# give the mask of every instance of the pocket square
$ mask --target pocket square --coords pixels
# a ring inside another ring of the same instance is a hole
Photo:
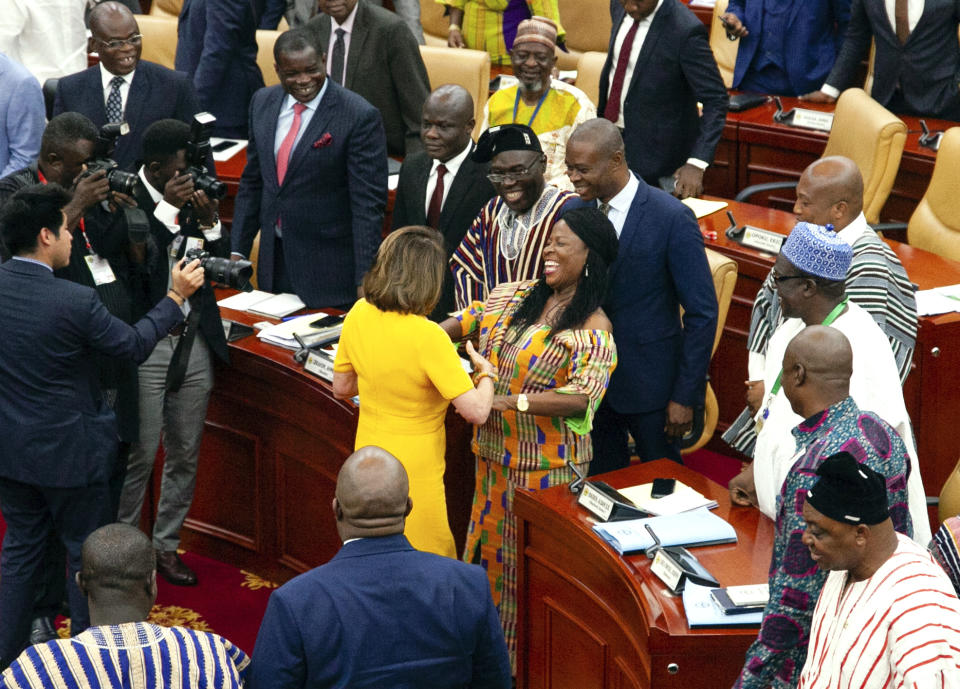
[[[322,135],[320,139],[316,140],[312,145],[312,148],[317,149],[327,146],[331,144],[333,139],[331,134],[328,132]]]

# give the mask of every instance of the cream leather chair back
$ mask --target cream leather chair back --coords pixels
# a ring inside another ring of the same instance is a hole
[[[609,9],[609,0],[558,0],[558,7],[561,23],[566,33],[566,45],[568,52],[557,49],[557,67],[562,70],[577,69],[582,54],[588,52],[607,52],[612,27]]]
[[[598,105],[599,97],[600,76],[607,57],[607,53],[590,51],[582,54],[577,65],[577,73],[576,86],[586,93],[596,107]]]
[[[447,46],[447,39],[449,20],[444,13],[444,7],[434,0],[420,0],[420,17],[426,43],[427,46],[443,47]]]
[[[717,326],[711,356],[716,350],[719,343],[728,313],[738,275],[738,267],[736,261],[708,248],[705,250],[712,275],[718,303],[718,313]],[[712,438],[717,426],[719,415],[718,401],[709,381],[706,388],[704,429],[698,441],[690,447],[681,451],[685,454],[690,453],[702,447]]]
[[[912,245],[954,260],[960,260],[960,127],[953,127],[946,131],[941,141],[934,169],[926,192],[909,220],[907,234],[908,242]],[[960,513],[959,509],[948,517]]]
[[[727,39],[725,29],[718,18],[727,11],[728,0],[716,0],[713,11],[713,19],[709,28],[709,43],[726,88],[731,88],[739,44],[739,41],[731,41]]]
[[[169,16],[178,17],[183,5],[183,0],[153,0],[151,6],[150,15],[159,16]]]
[[[488,97],[491,66],[489,54],[483,51],[430,46],[420,46],[420,52],[425,65],[432,90],[443,84],[456,84],[464,87],[474,99],[476,125],[474,132],[475,138],[479,133],[479,128],[483,118],[483,109]]]
[[[274,44],[282,32],[279,30],[265,30],[261,29],[256,31],[256,37],[258,46],[257,63],[261,71],[266,86],[271,86],[281,83],[274,67],[275,62],[273,52]]]
[[[136,19],[142,36],[142,59],[173,69],[178,37],[177,30],[177,18],[173,16],[150,15],[137,15]]]
[[[860,88],[850,88],[841,94],[836,105],[834,119],[823,156],[839,155],[847,157],[857,163],[863,177],[864,187],[863,213],[869,223],[878,223],[881,210],[886,201],[897,173],[906,138],[907,128],[904,122],[871,98]]]

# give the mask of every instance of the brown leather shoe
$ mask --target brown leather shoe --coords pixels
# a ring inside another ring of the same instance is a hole
[[[184,586],[193,586],[197,585],[197,579],[196,575],[181,559],[179,555],[175,550],[171,551],[166,551],[156,550],[157,572],[161,576],[169,583],[173,585]]]

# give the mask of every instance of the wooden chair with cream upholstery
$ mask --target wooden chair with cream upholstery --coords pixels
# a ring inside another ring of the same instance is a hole
[[[935,164],[927,190],[912,214],[907,226],[907,239],[909,244],[953,260],[960,260],[960,127],[954,127],[947,130],[942,137]]]
[[[577,77],[575,85],[585,92],[595,107],[599,101],[599,94],[600,76],[607,57],[606,52],[589,51],[582,54],[577,65]]]
[[[153,16],[178,17],[183,5],[183,0],[152,0],[152,2],[149,14]]]
[[[259,230],[254,238],[248,260],[252,263],[252,275],[250,282],[254,289],[258,289],[257,276],[257,272],[259,256],[259,249],[261,234]]]
[[[566,33],[565,43],[569,52],[557,50],[557,67],[562,70],[577,69],[582,54],[588,52],[607,52],[612,27],[609,9],[609,0],[557,0],[560,19]]]
[[[420,0],[420,18],[427,46],[440,47],[446,47],[449,21],[445,14],[444,7],[434,0]]]
[[[420,46],[420,52],[425,65],[432,90],[443,84],[456,84],[465,88],[474,99],[476,126],[474,132],[475,136],[479,134],[479,128],[483,119],[483,109],[488,97],[491,67],[490,55],[483,51],[431,46]]]
[[[273,52],[275,42],[282,32],[279,30],[271,30],[257,29],[256,36],[258,46],[257,63],[262,73],[266,87],[281,83],[274,67],[275,63]]]
[[[732,298],[738,275],[738,267],[735,261],[717,252],[707,248],[706,253],[712,276],[718,303],[718,311],[717,326],[711,356],[715,353],[719,343]],[[704,419],[704,428],[699,438],[691,445],[680,450],[683,454],[690,453],[702,447],[712,438],[717,426],[719,415],[719,405],[715,394],[709,381],[706,388]]]
[[[726,31],[718,18],[727,11],[728,0],[716,0],[713,11],[713,20],[709,28],[709,43],[724,83],[727,88],[731,88],[739,45],[739,41],[730,41],[726,36]]]
[[[141,33],[143,37],[141,58],[164,66],[173,70],[178,38],[177,29],[178,22],[176,16],[151,15],[137,15],[136,19]]]
[[[836,105],[832,127],[822,157],[838,155],[850,158],[858,165],[864,181],[863,211],[868,223],[875,224],[888,197],[898,170],[906,138],[907,128],[905,123],[858,88],[850,88],[841,94]],[[753,193],[795,187],[796,180],[755,185],[746,188],[737,195],[736,200],[745,202]]]

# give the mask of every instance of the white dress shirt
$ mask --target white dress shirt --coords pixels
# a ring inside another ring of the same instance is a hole
[[[613,225],[618,237],[620,237],[626,219],[635,196],[639,188],[639,182],[632,172],[627,183],[609,202],[610,207],[607,214],[608,218]]]
[[[292,95],[286,94],[278,117],[273,151],[275,159],[293,122],[294,116],[294,104],[298,102]],[[304,103],[306,107],[301,114],[300,126],[291,149],[291,158],[317,109],[321,102],[328,83],[325,79],[323,85],[317,95],[311,101]]]
[[[121,113],[125,115],[125,109],[131,84],[136,70],[132,71],[126,75],[115,75],[111,73],[104,67],[103,63],[99,63],[99,67],[102,81],[104,102],[105,106],[112,90],[111,82],[114,77],[119,76],[123,81],[119,88],[121,100]]]
[[[358,2],[342,24],[338,24],[336,20],[331,17],[331,28],[327,48],[326,65],[326,69],[328,76],[331,72],[333,51],[336,40],[336,29],[343,29],[345,33],[343,37],[344,45],[344,63],[343,65],[344,71],[338,83],[345,84],[345,78],[349,56],[352,32],[352,28],[356,15]]]
[[[444,176],[444,182],[443,195],[441,205],[441,210],[448,196],[452,182],[465,159],[471,152],[473,148],[473,142],[471,139],[465,148],[459,153],[443,164],[446,166],[446,172]],[[434,158],[428,178],[426,187],[425,206],[425,212],[429,213],[429,207],[437,182],[437,168],[442,162]]]
[[[144,165],[140,167],[138,175],[151,198],[156,205],[153,215],[158,220],[174,235],[180,235],[180,226],[178,222],[179,209],[166,201],[163,197],[163,193],[152,186],[145,175]],[[207,241],[215,241],[220,239],[222,230],[219,218],[212,228],[201,230]]]
[[[85,2],[81,0],[4,0],[0,5],[0,51],[27,68],[42,85],[48,78],[58,78],[81,71],[87,67],[86,51],[87,43],[84,15]]]
[[[907,0],[908,6],[908,25],[911,32],[914,30],[919,20],[923,13],[925,0]],[[896,0],[884,0],[885,9],[893,31],[896,33],[896,27],[895,8]],[[821,88],[822,92],[833,98],[839,97],[840,93],[839,89],[829,84],[825,83]]]

